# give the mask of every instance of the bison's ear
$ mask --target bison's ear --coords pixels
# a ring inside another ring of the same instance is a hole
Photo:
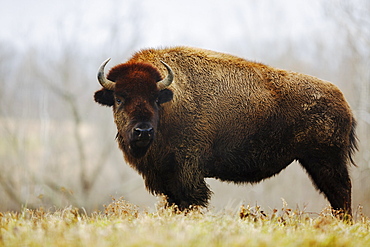
[[[159,92],[158,100],[158,104],[166,103],[167,102],[172,100],[173,98],[173,92],[171,90],[167,89],[164,89]]]
[[[113,106],[114,104],[114,98],[113,91],[108,90],[103,88],[103,89],[100,90],[95,92],[94,97],[94,99],[96,102],[106,106]]]

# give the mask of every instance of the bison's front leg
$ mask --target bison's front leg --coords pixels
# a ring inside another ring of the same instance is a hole
[[[181,211],[189,208],[192,206],[199,206],[206,207],[210,198],[211,191],[209,190],[208,186],[204,180],[204,178],[199,171],[189,171],[183,170],[171,178],[167,184],[165,192],[169,205],[177,205]]]

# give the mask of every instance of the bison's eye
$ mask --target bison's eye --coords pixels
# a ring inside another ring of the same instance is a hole
[[[122,100],[118,98],[116,98],[116,102],[118,106],[119,105],[122,103]]]

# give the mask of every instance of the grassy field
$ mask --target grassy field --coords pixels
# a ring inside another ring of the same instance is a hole
[[[216,212],[209,210],[196,210],[186,213],[177,213],[172,209],[166,209],[160,204],[154,213],[139,209],[134,205],[130,204],[121,199],[117,200],[113,199],[112,203],[106,206],[104,211],[87,214],[83,210],[70,207],[60,210],[47,211],[41,208],[36,210],[25,209],[21,212],[6,212],[0,213],[0,246],[370,246],[370,220],[362,215],[358,208],[353,223],[346,223],[334,217],[328,208],[319,214],[309,213],[290,209],[285,206],[281,209],[270,210],[265,212],[257,206],[252,207],[243,206],[239,209]]]

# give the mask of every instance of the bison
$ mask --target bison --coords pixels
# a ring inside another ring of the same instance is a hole
[[[173,47],[164,49],[148,49],[137,52],[127,62],[114,66],[105,77],[104,69],[109,60],[102,64],[98,72],[98,80],[103,88],[96,92],[93,99],[102,105],[113,107],[114,120],[117,127],[117,141],[127,163],[139,172],[145,181],[146,188],[152,193],[165,195],[169,204],[176,205],[181,209],[186,209],[192,206],[207,206],[211,192],[204,178],[214,178],[224,181],[238,183],[256,183],[277,174],[296,159],[307,172],[316,188],[325,195],[333,208],[351,214],[351,183],[348,171],[349,164],[353,163],[352,154],[356,149],[355,120],[349,106],[340,90],[329,82],[307,75],[274,68],[227,54],[190,47]]]

